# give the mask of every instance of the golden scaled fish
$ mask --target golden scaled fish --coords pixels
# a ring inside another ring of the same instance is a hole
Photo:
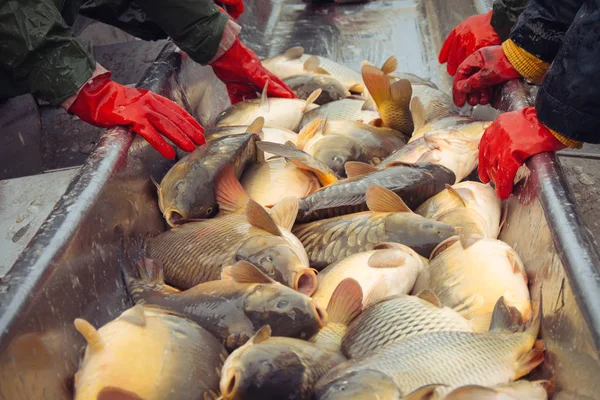
[[[315,90],[320,89],[321,93],[315,101],[314,104],[322,105],[345,98],[349,93],[339,81],[331,76],[318,74],[305,74],[301,75],[291,76],[283,80],[292,90],[297,95],[299,99],[307,99]]]
[[[246,128],[246,133],[242,135],[225,137],[204,144],[177,162],[166,174],[161,181],[160,185],[156,184],[158,191],[158,199],[159,207],[169,225],[174,226],[182,220],[200,218],[211,218],[218,214],[219,206],[216,197],[215,188],[223,177],[226,168],[230,167],[236,180],[240,177],[247,166],[256,162],[261,158],[256,149],[256,142],[261,140],[257,134],[262,129],[263,120],[259,118]]]
[[[160,261],[164,266],[164,275],[167,283],[181,289],[188,289],[200,283],[219,279],[223,268],[240,260],[250,262],[271,278],[308,295],[312,294],[316,288],[317,279],[313,270],[309,268],[308,258],[302,244],[290,231],[297,214],[297,200],[291,197],[284,199],[273,207],[270,214],[253,200],[248,199],[240,184],[229,174],[230,191],[218,192],[223,198],[220,203],[228,210],[238,210],[247,199],[244,214],[232,213],[211,219],[185,223],[148,240],[146,244],[146,257]]]
[[[381,118],[375,104],[371,101],[363,98],[352,97],[331,102],[323,105],[304,114],[299,127],[301,130],[316,119],[327,119],[331,121],[340,120],[354,121],[368,124],[372,124]]]
[[[383,128],[352,121],[331,121],[319,119],[315,119],[301,130],[298,136],[296,146],[326,165],[341,177],[345,177],[345,164],[349,161],[357,161],[375,165],[394,152],[400,149],[406,144],[407,138],[404,134],[389,128]]]
[[[490,318],[498,298],[503,297],[508,306],[515,307],[527,321],[531,316],[532,312],[528,287],[528,279],[521,259],[509,245],[501,241],[474,235],[461,235],[442,242],[432,253],[428,268],[417,280],[413,292],[429,289],[438,296],[443,304],[454,309],[469,318],[486,315]]]
[[[422,256],[428,257],[437,245],[458,233],[458,230],[449,225],[425,218],[411,212],[402,199],[392,192],[381,187],[375,185],[368,188],[365,195],[369,211],[344,215],[332,218],[319,220],[294,226],[293,232],[303,245],[308,255],[311,267],[322,268],[356,253],[371,250],[380,243],[387,242],[403,244],[409,247]]]
[[[497,385],[492,387],[487,387],[476,385],[468,385],[456,389],[444,397],[445,400],[548,400],[548,393],[545,387],[548,381],[535,381],[519,380],[506,384]]]
[[[263,117],[265,126],[283,128],[296,132],[298,131],[300,122],[304,114],[319,106],[313,103],[319,97],[321,90],[319,89],[312,93],[306,100],[278,98],[267,98],[267,83],[260,99],[247,100],[234,104],[224,111],[217,117],[216,123],[216,127],[243,125],[247,125],[259,117]]]
[[[492,386],[511,382],[527,374],[544,360],[543,344],[536,342],[540,321],[539,313],[531,322],[524,332],[514,332],[504,329],[503,322],[512,320],[502,312],[497,312],[490,332],[483,333],[452,331],[430,332],[410,337],[374,351],[366,355],[346,362],[335,367],[319,380],[315,388],[316,398],[320,400],[381,398],[397,399],[432,385],[435,392],[428,394],[442,397],[455,388],[468,385]]]
[[[175,398],[183,400],[210,399],[217,399],[219,379],[219,372],[227,356],[227,352],[218,340],[207,331],[179,314],[169,310],[157,307],[137,305],[123,313],[116,319],[97,330],[88,322],[82,319],[75,319],[75,328],[83,335],[87,342],[85,353],[79,369],[75,376],[75,400],[81,400],[166,400]]]
[[[185,291],[180,291],[163,283],[161,264],[153,260],[144,259],[138,265],[139,280],[127,275],[128,288],[133,300],[139,303],[159,305],[179,312],[205,328],[229,348],[234,348],[244,343],[261,327],[267,324],[271,326],[275,334],[282,336],[301,337],[309,338],[322,326],[326,323],[327,318],[324,309],[319,308],[311,298],[273,281],[251,264],[241,261],[227,268],[224,274],[224,279],[199,284]]]

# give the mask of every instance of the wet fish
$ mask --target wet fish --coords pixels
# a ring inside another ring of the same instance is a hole
[[[528,279],[522,261],[514,250],[504,242],[475,235],[462,235],[451,238],[438,246],[431,256],[428,270],[422,274],[416,283],[413,292],[429,289],[438,295],[443,304],[454,309],[469,318],[479,315],[487,315],[491,319],[491,313],[498,299],[503,296],[508,305],[516,308],[527,321],[532,315],[528,285]]]
[[[312,172],[300,168],[280,157],[267,160],[266,163],[256,164],[248,168],[244,173],[241,180],[242,185],[249,197],[262,206],[272,205],[289,196],[300,198],[307,196],[313,193],[321,187],[319,181]]]
[[[327,119],[331,121],[338,120],[344,120],[360,122],[368,124],[380,119],[380,115],[375,106],[372,102],[365,99],[349,98],[344,99],[331,102],[305,113],[300,123],[300,129],[302,129],[315,119]]]
[[[447,183],[454,183],[455,179],[453,172],[442,166],[427,163],[407,165],[399,164],[380,170],[366,164],[362,165],[348,162],[345,167],[348,178],[325,187],[309,196],[299,200],[299,212],[297,222],[306,222],[368,210],[365,194],[369,186],[381,186],[392,191],[401,197],[410,209],[415,208],[429,198],[441,191]],[[352,168],[348,167],[352,164]]]
[[[429,79],[423,78],[412,73],[396,71],[397,67],[397,59],[396,61],[396,65],[392,71],[388,70],[386,74],[390,83],[394,83],[398,80],[405,79],[409,81],[413,87],[417,85],[425,85],[435,89],[438,89],[436,85]],[[369,65],[374,67],[376,66],[366,60],[361,63],[361,68],[365,65]],[[396,59],[392,56],[391,58]]]
[[[322,307],[328,304],[335,289],[342,281],[348,278],[352,278],[359,282],[364,295],[363,305],[368,305],[372,300],[370,299],[380,296],[386,297],[392,295],[410,293],[419,273],[426,267],[420,257],[408,247],[400,248],[380,249],[354,254],[325,268],[319,275],[319,286],[312,298]]]
[[[182,220],[197,218],[213,218],[219,211],[219,207],[216,197],[215,188],[221,178],[226,166],[232,167],[234,177],[238,180],[246,167],[258,161],[259,155],[256,150],[256,142],[260,140],[257,134],[262,128],[263,119],[258,119],[246,128],[246,134],[224,137],[207,143],[198,148],[177,162],[165,175],[157,187],[159,207],[169,225],[174,226]]]
[[[467,181],[448,187],[422,204],[415,212],[420,215],[456,226],[461,227],[463,233],[477,234],[489,238],[497,238],[500,229],[501,207],[501,202],[490,185],[486,185],[479,182]]]
[[[402,200],[392,192],[377,186],[370,186],[366,192],[366,203],[370,211],[344,215],[332,218],[319,220],[294,226],[293,232],[303,245],[309,257],[310,265],[314,268],[323,268],[357,253],[371,250],[380,243],[388,242],[404,244],[423,256],[428,257],[437,245],[458,233],[456,229],[449,225],[424,218],[411,212]],[[403,260],[400,265],[409,260]]]
[[[243,101],[232,105],[218,116],[216,122],[216,127],[228,126],[247,125],[259,117],[264,117],[264,124],[268,126],[282,128],[297,132],[302,118],[306,113],[318,107],[314,102],[319,96],[321,92],[320,89],[312,93],[306,100],[277,98],[267,98],[267,85],[265,85],[261,98]]]
[[[511,383],[498,385],[493,387],[487,387],[475,385],[469,385],[458,388],[454,390],[445,397],[445,400],[548,400],[548,393],[544,386],[547,381],[535,381],[519,380]]]
[[[345,177],[345,164],[349,161],[358,161],[376,165],[383,159],[404,146],[407,140],[405,135],[392,129],[377,127],[352,121],[332,121],[316,119],[300,131],[296,146],[325,164],[340,176]]]
[[[415,296],[399,295],[388,297],[377,303],[371,305],[362,312],[350,325],[342,343],[342,351],[345,356],[352,359],[363,356],[374,350],[381,348],[413,336],[429,332],[446,331],[459,331],[470,332],[474,330],[472,320],[467,320],[455,311],[442,305],[436,295],[430,291],[424,291]],[[489,325],[475,326],[480,331],[488,331]]]
[[[320,61],[318,57],[314,56],[309,56],[303,57],[305,48],[299,47],[293,47],[287,50],[282,54],[274,57],[262,60],[262,66],[278,77],[283,80],[294,76],[305,75],[312,75],[316,74],[323,75],[330,75],[327,71],[320,67]]]
[[[128,277],[128,285],[131,296],[138,303],[159,305],[179,312],[204,327],[217,338],[225,343],[228,348],[234,348],[244,343],[262,326],[269,324],[277,335],[309,338],[322,326],[326,323],[326,314],[308,297],[270,279],[251,264],[241,261],[228,268],[225,279],[202,283],[184,291],[180,291],[164,283],[160,264],[152,260],[145,259],[138,264],[139,279]]]
[[[297,140],[298,134],[290,130],[281,128],[263,126],[263,127],[258,134],[261,140],[283,144],[287,142],[291,142],[295,145]],[[207,141],[210,141],[227,136],[244,134],[248,126],[223,126],[221,127],[207,128],[205,132],[205,137]],[[265,154],[266,159],[270,158],[273,155]]]
[[[321,93],[315,101],[314,104],[323,105],[346,97],[350,94],[341,83],[336,79],[327,75],[317,75],[319,74],[309,75],[306,74],[300,75],[291,76],[283,80],[292,90],[297,95],[299,99],[307,99],[315,90],[320,89]]]
[[[388,157],[379,164],[377,168],[384,168],[394,162],[413,163],[428,162],[443,166],[453,171],[456,177],[455,183],[459,182],[471,173],[476,167],[478,163],[478,146],[484,131],[492,123],[484,122],[475,122],[455,131],[442,130],[428,133],[422,137],[412,142]]]
[[[419,99],[414,97],[411,101],[411,115],[413,116],[413,120],[415,124],[415,128],[409,140],[410,143],[420,138],[425,134],[430,132],[443,130],[456,131],[461,129],[465,126],[477,121],[467,116],[455,115],[442,118],[431,122],[425,123],[425,111]]]
[[[408,338],[337,366],[320,379],[316,387],[316,398],[320,400],[369,398],[400,398],[429,385],[434,386],[436,394],[443,396],[454,388],[466,385],[491,386],[510,382],[524,376],[543,361],[544,356],[543,349],[535,343],[539,328],[539,316],[535,317],[525,332],[513,333],[494,326],[493,332],[485,333],[460,332],[452,331],[426,333]],[[504,317],[498,317],[498,326],[503,322]]]
[[[189,399],[216,399],[218,395],[219,372],[228,353],[215,337],[195,323],[174,312],[157,307],[137,305],[123,313],[116,319],[97,330],[88,322],[82,319],[75,319],[75,327],[86,339],[87,347],[79,369],[75,376],[75,400],[142,399],[146,400]]]
[[[314,271],[308,267],[308,258],[304,249],[299,241],[290,231],[297,212],[297,202],[295,198],[288,198],[272,207],[271,215],[253,200],[247,200],[244,214],[227,214],[217,218],[183,224],[148,240],[146,246],[146,256],[159,261],[164,265],[164,275],[167,283],[181,289],[186,289],[203,282],[219,279],[223,268],[240,260],[249,261],[270,277],[301,292],[310,295],[315,291],[317,280]],[[240,203],[248,199],[239,182],[232,179],[241,188],[224,195]],[[230,205],[231,210],[238,205]]]
[[[424,112],[424,124],[432,124],[442,119],[453,117],[458,117],[459,112],[457,108],[454,104],[451,96],[441,90],[424,85],[412,85],[412,98],[418,98],[423,106]]]
[[[313,56],[305,54],[299,59],[305,61],[312,57],[316,57],[319,61],[318,65],[330,75],[339,81],[345,88],[347,90],[353,93],[362,93],[364,90],[363,80],[360,73],[352,69],[325,57],[319,56]]]

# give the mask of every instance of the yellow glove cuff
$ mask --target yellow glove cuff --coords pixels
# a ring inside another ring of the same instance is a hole
[[[547,127],[545,128],[548,128],[555,138],[561,142],[561,143],[570,148],[579,149],[583,146],[583,142],[582,142],[567,138],[563,136],[557,132]]]
[[[502,48],[508,60],[519,73],[527,80],[537,85],[541,84],[550,65],[549,63],[539,59],[530,53],[520,47],[510,39],[509,39],[502,43]]]

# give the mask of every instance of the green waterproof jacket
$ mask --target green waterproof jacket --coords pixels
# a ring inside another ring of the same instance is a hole
[[[53,104],[57,105],[74,94],[90,78],[95,67],[95,61],[91,55],[88,44],[73,37],[70,28],[78,13],[114,26],[142,39],[155,40],[169,37],[195,61],[204,64],[211,60],[216,53],[229,17],[219,11],[212,0],[138,0],[134,2],[122,0],[0,0],[0,101],[20,94],[31,93]]]

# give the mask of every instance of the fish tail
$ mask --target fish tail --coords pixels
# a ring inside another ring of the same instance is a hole
[[[128,290],[135,303],[142,302],[144,299],[153,295],[162,296],[180,291],[164,283],[163,264],[156,260],[153,260],[143,256],[137,263],[138,280],[129,275]]]

